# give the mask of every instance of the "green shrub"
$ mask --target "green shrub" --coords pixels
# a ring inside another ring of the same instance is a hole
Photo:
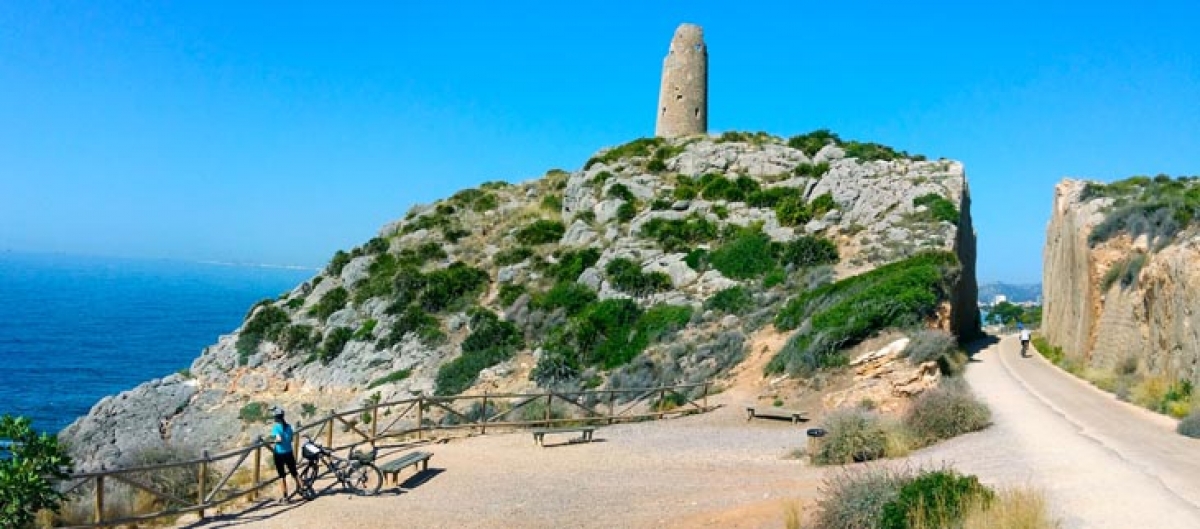
[[[354,301],[360,304],[374,297],[390,295],[393,290],[393,277],[399,268],[399,262],[395,255],[384,253],[376,256],[368,268],[368,277],[355,284]]]
[[[838,135],[826,129],[819,129],[808,133],[795,136],[788,139],[787,146],[803,151],[807,156],[812,157],[824,147],[829,144],[840,144],[841,140]]]
[[[684,260],[687,265],[694,270],[700,271],[704,268],[708,261],[708,251],[702,248],[698,248],[688,252],[685,256]]]
[[[676,220],[668,220],[660,218],[651,219],[641,226],[640,236],[655,240],[666,252],[681,252],[693,247],[698,244],[706,243],[716,239],[720,233],[718,225],[709,221],[700,215],[693,214],[684,219]]]
[[[265,402],[254,401],[246,404],[239,411],[238,416],[243,422],[252,423],[264,423],[270,421],[271,417],[268,406]]]
[[[258,308],[243,326],[236,343],[239,359],[239,365],[245,365],[249,357],[254,354],[262,341],[273,341],[278,339],[290,323],[290,318],[284,310],[274,305],[259,303]]]
[[[1106,291],[1115,283],[1119,281],[1121,288],[1128,288],[1136,283],[1141,271],[1148,259],[1146,254],[1138,252],[1128,256],[1118,261],[1114,262],[1106,272],[1101,281],[1101,290]]]
[[[339,276],[345,265],[349,263],[352,258],[351,255],[339,249],[332,258],[326,269],[327,274],[331,276]]]
[[[551,374],[555,369],[579,371],[584,367],[597,365],[609,369],[623,365],[638,355],[652,342],[686,325],[692,315],[690,307],[666,305],[657,305],[644,312],[633,301],[623,298],[614,298],[593,303],[584,308],[565,325],[554,330],[543,345],[547,354],[542,357],[548,362],[558,362],[559,366],[545,366],[539,371]]]
[[[644,273],[638,263],[626,258],[617,258],[609,262],[605,268],[606,274],[613,287],[619,291],[635,296],[644,296],[671,289],[671,282],[669,276],[661,272]]]
[[[1172,240],[1176,234],[1196,222],[1200,208],[1200,185],[1195,178],[1182,177],[1173,179],[1165,174],[1153,178],[1138,176],[1109,184],[1090,183],[1084,188],[1083,199],[1102,197],[1112,198],[1114,202],[1111,210],[1107,212],[1104,220],[1096,225],[1089,236],[1089,244],[1096,245],[1122,233],[1128,233],[1132,239],[1145,236],[1152,242],[1153,249],[1160,249]]]
[[[990,424],[990,412],[986,405],[979,401],[961,384],[951,382],[922,393],[913,403],[904,420],[906,426],[919,445],[926,445],[985,428]]]
[[[649,172],[656,173],[660,173],[667,170],[666,161],[656,158],[651,160],[647,163],[646,167]]]
[[[373,389],[379,386],[386,384],[402,381],[410,377],[411,375],[411,370],[407,369],[402,369],[393,372],[383,377],[376,379],[369,384],[367,389]]]
[[[854,467],[828,475],[821,489],[824,493],[817,505],[819,510],[813,521],[813,527],[823,529],[864,529],[877,527],[885,505],[893,501],[898,495],[901,487],[913,479],[911,472],[903,469],[894,469],[883,466],[868,466],[866,467]]]
[[[800,372],[843,364],[845,359],[840,350],[857,344],[881,329],[915,325],[933,314],[939,303],[948,300],[961,268],[955,255],[949,252],[924,252],[908,259],[882,266],[869,272],[810,290],[789,301],[775,318],[776,327],[785,330],[795,329],[808,320],[809,325],[791,338],[786,346],[768,365],[768,372]]]
[[[555,285],[547,292],[534,296],[531,302],[531,307],[542,310],[551,311],[557,308],[563,308],[568,316],[579,313],[584,308],[598,299],[596,293],[586,286],[573,282],[560,282]]]
[[[290,353],[303,353],[310,352],[320,342],[321,336],[320,332],[309,325],[301,324],[294,324],[285,328],[279,339],[279,346]]]
[[[497,266],[506,266],[522,262],[530,257],[534,254],[533,250],[525,246],[514,246],[516,247],[507,248],[497,252],[493,258],[494,262]]]
[[[317,354],[317,358],[324,364],[327,364],[343,352],[346,344],[353,338],[354,331],[348,328],[342,327],[338,327],[327,334]]]
[[[379,237],[374,237],[364,245],[364,252],[369,255],[380,254],[384,253],[389,249],[390,245],[389,241],[385,238]]]
[[[716,310],[731,314],[740,314],[754,307],[753,299],[750,293],[743,287],[739,286],[735,286],[719,291],[705,301],[704,306],[705,310]]]
[[[709,263],[727,277],[739,279],[747,279],[757,277],[778,266],[772,254],[771,241],[767,235],[758,230],[747,229],[742,231],[729,241],[712,251],[709,255]]]
[[[813,178],[820,178],[829,171],[830,166],[828,162],[821,162],[816,164],[808,163],[803,163],[797,166],[792,172],[797,176]]]
[[[559,212],[562,208],[562,196],[557,194],[548,194],[543,196],[540,203],[541,207],[550,211]]]
[[[489,281],[489,275],[483,271],[457,261],[446,268],[431,272],[424,277],[424,284],[417,299],[422,308],[431,312],[437,312],[462,305],[476,299]]]
[[[880,518],[880,527],[886,529],[907,529],[911,527],[951,527],[962,518],[966,508],[976,502],[988,502],[994,497],[994,493],[980,483],[975,476],[962,476],[951,470],[941,470],[922,473],[901,487],[896,497],[884,506]]]
[[[809,204],[809,209],[813,217],[819,217],[830,211],[837,209],[838,205],[830,193],[825,193],[812,199],[812,200]]]
[[[751,193],[746,197],[746,204],[751,207],[768,208],[773,208],[781,201],[787,197],[794,196],[799,196],[801,190],[795,188],[785,187],[776,187],[759,190]]]
[[[563,251],[557,255],[557,262],[549,266],[547,275],[559,282],[569,281],[573,282],[577,280],[583,271],[597,263],[601,255],[599,250],[595,248],[584,248],[586,249]]]
[[[1176,429],[1179,434],[1190,437],[1200,439],[1200,409],[1192,411],[1189,415],[1181,420],[1178,424]]]
[[[777,219],[782,226],[797,226],[805,224],[812,219],[812,214],[808,206],[804,201],[802,196],[797,195],[791,195],[781,198],[774,207],[774,209]]]
[[[1061,347],[1051,345],[1044,336],[1037,334],[1032,337],[1032,344],[1039,353],[1052,363],[1056,365],[1061,365],[1065,359],[1065,355]]]
[[[565,232],[565,227],[561,222],[552,220],[540,219],[519,230],[515,233],[515,237],[518,242],[527,245],[538,245],[558,242]]]
[[[368,319],[355,331],[352,337],[352,340],[359,341],[365,340],[371,337],[374,330],[378,323],[376,319]]]
[[[57,510],[65,497],[58,484],[69,477],[73,463],[55,434],[35,432],[29,418],[4,414],[0,419],[0,438],[14,442],[9,458],[0,459],[0,527],[32,527],[38,512],[44,509],[51,511]]]
[[[509,307],[522,295],[526,293],[526,289],[523,284],[511,283],[505,283],[501,285],[497,298],[502,307]]]
[[[616,218],[619,222],[626,223],[633,219],[636,215],[638,210],[637,205],[633,202],[623,202],[618,208],[616,214]]]
[[[946,198],[936,193],[930,193],[913,199],[913,206],[926,206],[933,218],[939,221],[947,222],[953,224],[957,224],[959,220],[959,213],[953,202]]]
[[[398,317],[391,327],[388,334],[377,342],[377,348],[386,348],[400,342],[408,333],[415,333],[422,342],[428,345],[433,345],[441,342],[445,337],[441,330],[438,320],[429,314],[414,303],[405,305],[394,304],[387,309],[387,313]]]
[[[610,165],[615,162],[624,159],[636,157],[648,157],[655,153],[656,150],[665,143],[664,138],[643,138],[637,139],[625,144],[611,148],[599,156],[589,160],[584,169],[586,169],[595,163],[602,162]]]
[[[767,272],[764,276],[762,282],[762,289],[769,289],[786,282],[787,278],[787,271],[781,268],[776,268]]]
[[[607,198],[628,201],[632,201],[635,197],[634,195],[627,186],[621,183],[617,183],[611,186],[610,186],[607,192]]]
[[[877,416],[864,410],[855,408],[835,411],[826,417],[826,434],[816,453],[812,454],[812,461],[817,464],[832,464],[836,465],[873,460],[884,456],[887,448],[887,434]]]
[[[472,310],[470,324],[471,332],[462,344],[462,355],[440,367],[436,379],[436,395],[452,395],[461,393],[473,384],[481,371],[498,364],[512,357],[515,352],[525,345],[520,331],[514,324],[499,319],[496,315],[485,309],[477,308]]]
[[[835,263],[839,260],[838,250],[836,244],[824,238],[813,236],[801,236],[780,246],[779,251],[781,264],[794,266],[802,268]]]
[[[326,320],[329,316],[345,307],[349,300],[349,292],[343,287],[339,286],[327,292],[310,310],[310,314],[322,321]]]
[[[602,185],[606,181],[614,176],[612,172],[606,171],[601,171],[593,177],[592,183],[596,185]],[[590,165],[590,159],[589,162]]]
[[[898,151],[888,146],[871,142],[866,142],[848,141],[841,144],[847,158],[857,158],[863,161],[873,161],[882,160],[887,161],[906,158],[921,159],[925,157],[918,155],[910,155],[904,151]]]

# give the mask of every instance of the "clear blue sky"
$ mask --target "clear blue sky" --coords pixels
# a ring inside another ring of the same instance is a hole
[[[596,149],[652,134],[661,63],[674,28],[683,21],[704,25],[710,53],[710,129],[761,130],[784,136],[828,127],[845,138],[880,142],[913,152],[965,161],[973,197],[982,280],[1040,281],[1041,250],[1055,182],[1068,175],[1110,180],[1136,174],[1200,174],[1200,8],[1196,2],[1050,5],[1046,2],[770,2],[733,4],[716,2],[391,2],[354,7],[298,2],[31,2],[0,0],[0,249],[320,265],[336,250],[361,244],[415,203],[429,202],[488,180],[523,181],[552,168],[577,169]]]

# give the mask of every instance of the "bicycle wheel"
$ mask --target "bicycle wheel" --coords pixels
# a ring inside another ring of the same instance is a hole
[[[349,479],[350,485],[354,488],[355,492],[360,495],[377,495],[381,486],[383,479],[382,472],[372,464],[364,463],[350,470]]]
[[[318,465],[313,463],[308,463],[299,474],[300,486],[299,494],[306,500],[311,500],[315,498],[316,494],[314,487],[314,483],[318,475]]]

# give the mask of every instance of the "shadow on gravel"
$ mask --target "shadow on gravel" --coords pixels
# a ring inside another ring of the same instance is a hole
[[[607,441],[602,438],[595,438],[595,437],[590,440],[582,440],[578,438],[556,443],[546,443],[540,446],[542,448],[554,448],[571,446],[584,445],[595,443],[602,443]]]
[[[446,469],[429,468],[418,472],[399,484],[395,490],[396,495],[401,495],[407,492],[407,489],[413,489],[429,481],[434,477],[443,473]],[[381,491],[381,494],[385,493]]]
[[[970,362],[983,362],[975,357],[976,355],[983,350],[1000,342],[1000,338],[989,334],[982,337],[962,345],[968,356]]]
[[[299,507],[306,503],[304,500],[292,500],[286,504],[281,504],[275,499],[258,501],[242,510],[226,514],[211,515],[202,520],[188,524],[180,525],[181,528],[219,528],[247,526],[256,524],[279,514]]]

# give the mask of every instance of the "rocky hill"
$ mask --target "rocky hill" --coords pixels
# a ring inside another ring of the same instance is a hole
[[[1148,379],[1162,379],[1164,387],[1183,381],[1200,385],[1200,280],[1200,233],[1195,226],[1200,210],[1200,179],[1159,177],[1137,177],[1109,184],[1068,179],[1056,186],[1044,257],[1044,330],[1046,338],[1078,366],[1103,374],[1120,394]]]
[[[978,332],[970,201],[962,163],[946,160],[930,161],[876,144],[843,141],[825,130],[785,140],[760,133],[672,139],[644,139],[601,151],[575,172],[552,170],[539,179],[518,184],[491,182],[415,209],[360,247],[336,254],[325,270],[281,297],[254,305],[241,327],[205,350],[186,372],[155,380],[101,401],[61,434],[85,468],[128,464],[150,448],[213,449],[243,442],[262,432],[266,406],[282,402],[297,420],[369,399],[543,387],[634,387],[702,381],[725,372],[744,358],[747,333],[771,323],[793,336],[767,370],[798,377],[847,362],[844,350],[886,328],[938,327],[962,336]]]

